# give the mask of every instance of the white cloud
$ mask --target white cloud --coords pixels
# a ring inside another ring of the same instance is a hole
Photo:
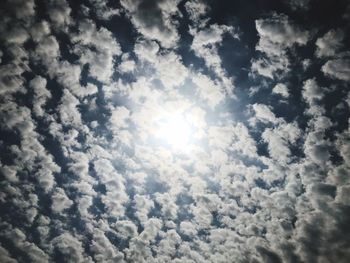
[[[303,98],[306,100],[310,107],[307,111],[312,115],[319,115],[323,113],[324,109],[323,108],[319,106],[320,102],[320,100],[324,97],[325,93],[325,88],[319,86],[316,81],[315,79],[309,79],[304,82],[304,84],[302,94]]]
[[[214,108],[223,101],[225,97],[225,93],[221,86],[220,85],[216,83],[207,76],[202,74],[197,74],[191,77],[193,82],[198,88],[197,88],[199,95],[202,99],[206,100],[209,106],[213,108]]]
[[[118,66],[119,71],[123,73],[129,73],[134,71],[136,66],[135,61],[129,58],[130,57],[126,54],[123,54],[122,56],[122,60],[120,64]]]
[[[114,227],[116,229],[117,233],[117,235],[121,237],[123,239],[127,239],[132,238],[137,236],[137,227],[133,222],[126,220],[119,220],[111,227]]]
[[[256,28],[260,36],[260,39],[258,44],[257,49],[268,54],[273,54],[277,55],[285,52],[281,48],[289,47],[295,44],[304,45],[308,42],[309,35],[307,32],[302,30],[291,22],[287,16],[283,14],[274,14],[269,18],[256,20]],[[276,50],[273,49],[275,46]]]
[[[130,112],[126,107],[122,106],[119,107],[116,107],[112,112],[112,114],[110,120],[110,121],[113,126],[112,125],[112,130],[113,130],[115,126],[117,129],[120,128],[127,128],[128,126],[127,120],[128,121],[130,116]]]
[[[95,170],[101,181],[106,187],[106,194],[101,196],[101,198],[107,209],[109,213],[109,217],[119,217],[124,215],[125,209],[124,205],[128,200],[128,196],[125,191],[124,179],[121,174],[116,171],[110,161],[103,159],[99,159],[94,162],[94,166]]]
[[[343,42],[344,36],[344,32],[341,30],[335,30],[331,29],[333,30],[328,31],[325,35],[320,38],[317,39],[316,44],[317,48],[316,51],[316,55],[319,57],[324,57],[335,56],[342,47],[343,45],[342,40]]]
[[[206,66],[213,70],[218,78],[218,82],[222,89],[232,96],[234,87],[233,82],[233,78],[228,76],[224,68],[223,67],[221,57],[219,56],[218,47],[222,44],[224,35],[230,35],[234,38],[239,38],[232,26],[220,25],[214,24],[209,27],[204,29],[198,28],[192,28],[191,26],[189,31],[192,36],[193,34],[193,39],[191,47],[197,56],[204,59]]]
[[[35,13],[35,1],[31,0],[18,0],[14,1],[11,1],[12,7],[17,18],[20,18],[26,20],[31,18]]]
[[[281,95],[282,97],[287,98],[290,96],[289,91],[286,85],[282,83],[278,83],[272,90],[273,93]]]
[[[90,246],[92,251],[95,253],[94,258],[97,262],[105,262],[109,263],[116,262],[121,262],[123,257],[123,254],[117,250],[115,248],[108,238],[106,236],[103,231],[97,228],[94,228],[93,233],[93,238],[92,242]]]
[[[147,60],[154,63],[156,60],[156,55],[159,50],[159,46],[156,41],[137,41],[135,44],[134,51],[138,56],[140,60]]]
[[[1,246],[0,247],[0,261],[6,263],[17,263],[18,261],[12,257],[11,256],[7,250]]]
[[[43,107],[47,101],[49,99],[52,97],[50,91],[46,89],[46,85],[47,83],[46,79],[41,77],[42,76],[36,76],[35,78],[30,81],[30,86],[33,88],[34,92],[34,96],[33,107],[34,105],[33,111],[35,115],[39,116],[39,117],[44,115],[45,111]]]
[[[260,58],[252,61],[252,70],[265,77],[274,78],[277,72],[285,73],[289,71],[290,62],[286,52],[287,50],[295,45],[305,45],[308,41],[310,36],[308,32],[301,29],[296,25],[284,14],[275,14],[270,17],[265,19],[259,19],[255,21],[257,30],[260,37],[258,44],[256,45],[256,49],[266,55],[267,58]]]
[[[349,81],[350,79],[350,59],[344,58],[339,58],[341,59],[336,59],[330,60],[323,65],[322,67],[322,71],[325,75],[331,77],[329,78],[333,78],[345,81]]]
[[[258,104],[256,103],[252,105],[251,106],[254,111],[255,115],[254,117],[250,119],[250,121],[253,125],[258,121],[265,123],[271,123],[276,124],[280,122],[280,119],[276,117],[274,113],[272,112],[271,107],[264,104]]]
[[[82,218],[92,218],[92,215],[90,214],[88,209],[92,206],[93,202],[93,200],[91,196],[87,195],[83,195],[83,196],[79,198],[77,202],[78,204],[78,210]],[[85,191],[80,188],[76,187],[79,191],[81,193],[85,193],[83,192],[90,194],[94,194],[94,192],[90,185],[89,185],[90,187],[86,190]]]
[[[208,19],[205,19],[204,17],[207,13],[209,9],[209,7],[203,2],[199,0],[190,0],[192,1],[187,1],[185,4],[186,11],[189,15],[190,18],[194,24],[198,27],[203,27],[206,23]]]
[[[45,36],[40,42],[36,48],[36,55],[41,59],[42,59],[47,66],[55,59],[60,55],[59,46],[59,45],[55,37],[51,35],[47,36]]]
[[[39,42],[44,39],[44,37],[48,36],[51,32],[50,26],[48,22],[44,20],[35,24],[31,27],[30,32],[31,36],[34,41]]]
[[[71,10],[66,0],[50,0],[48,3],[49,12],[48,13],[50,19],[53,24],[57,29],[61,29],[65,31],[72,21],[70,16]]]
[[[114,57],[121,54],[121,50],[119,44],[115,39],[110,31],[103,27],[97,29],[95,23],[90,20],[83,20],[79,25],[79,34],[73,37],[73,42],[77,44],[75,48],[74,52],[80,56],[80,61],[82,65],[89,63],[89,72],[91,76],[102,82],[109,83],[112,73],[113,73]],[[92,46],[95,49],[91,49]]]
[[[108,6],[108,2],[101,0],[92,0],[88,1],[92,4],[91,12],[95,12],[98,18],[102,20],[110,20],[111,18],[112,17],[116,15],[120,15],[120,11],[119,9],[115,9],[112,7]]]
[[[0,26],[1,49],[0,82],[1,174],[0,199],[5,205],[0,224],[0,261],[14,262],[26,259],[35,262],[67,261],[82,262],[229,262],[233,259],[244,262],[286,262],[301,261],[340,262],[350,256],[346,246],[349,233],[343,226],[348,222],[350,155],[348,123],[342,123],[347,117],[348,52],[344,51],[345,29],[332,29],[316,40],[316,61],[312,60],[307,44],[313,32],[320,32],[314,23],[298,26],[300,7],[307,14],[308,1],[291,1],[293,21],[283,14],[264,13],[264,18],[256,20],[259,57],[249,58],[254,32],[247,33],[238,16],[227,23],[228,16],[217,17],[217,4],[192,0],[187,2],[124,0],[119,11],[114,3],[101,0],[90,0],[82,5],[61,0],[54,0],[46,3],[17,0],[5,2],[5,12],[0,11],[4,22]],[[181,117],[192,132],[180,149],[169,146],[182,129],[174,122],[165,143],[157,137],[162,122],[171,121],[174,115]],[[241,59],[224,64],[223,54],[236,55],[242,46],[245,51],[240,55],[254,70],[245,78],[246,65],[235,66]],[[274,105],[277,96],[268,97],[270,90],[286,103]],[[233,93],[234,84],[238,87],[235,101]],[[120,29],[124,22],[130,32]],[[267,77],[262,80],[253,73]],[[131,23],[138,32],[131,31]],[[286,76],[292,69],[294,75]],[[128,53],[121,53],[126,46]],[[323,72],[328,78],[319,76]]]
[[[191,237],[195,237],[198,231],[197,230],[195,225],[189,221],[184,221],[180,223],[180,230],[182,233]]]
[[[82,122],[81,117],[81,115],[77,107],[79,105],[79,101],[69,90],[66,89],[63,91],[63,95],[61,99],[61,103],[58,108],[60,114],[60,118],[63,124],[66,125],[75,125],[80,126]]]
[[[29,36],[27,32],[24,28],[18,26],[13,28],[12,28],[10,32],[7,33],[7,37],[6,39],[9,44],[23,44],[27,39],[28,41]]]
[[[52,195],[52,202],[51,209],[56,213],[61,213],[65,210],[69,208],[73,205],[73,201],[70,200],[67,196],[62,188],[56,188],[53,194]]]
[[[51,243],[54,248],[58,249],[66,260],[71,260],[75,262],[93,262],[91,258],[91,257],[85,255],[83,247],[81,241],[69,233],[65,232],[52,239]]]
[[[268,149],[271,157],[275,160],[279,161],[280,164],[284,164],[289,162],[291,155],[290,144],[295,143],[296,139],[301,136],[301,132],[294,122],[294,124],[291,123],[285,124],[284,123],[273,129],[265,129],[262,135],[263,140],[268,143]]]
[[[177,5],[179,2],[178,0],[174,1],[167,0],[159,1],[155,1],[153,0],[145,2],[140,0],[134,1],[128,0],[124,0],[120,2],[129,15],[133,23],[136,28],[145,38],[159,41],[163,47],[168,48],[175,47],[179,38],[177,31],[177,25],[172,16],[178,12]]]
[[[35,262],[42,263],[49,262],[49,256],[41,249],[33,243],[27,240],[27,237],[23,231],[18,228],[14,228],[13,229],[11,225],[5,225],[6,229],[1,235],[8,239],[13,243],[14,247],[23,251],[30,260]]]
[[[150,209],[154,207],[154,202],[147,196],[145,196],[137,194],[134,198],[134,207],[136,211],[135,213],[136,217],[140,220],[141,224],[142,224],[146,223],[148,219],[148,215],[150,211]]]

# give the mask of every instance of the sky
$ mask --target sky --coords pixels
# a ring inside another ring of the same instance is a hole
[[[345,263],[350,262],[350,21],[350,2],[345,0],[238,0],[234,1],[190,0],[3,0],[0,5],[0,262],[70,262],[231,263]]]

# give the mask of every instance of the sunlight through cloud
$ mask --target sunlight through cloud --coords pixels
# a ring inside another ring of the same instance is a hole
[[[169,145],[174,149],[179,150],[186,150],[186,148],[191,142],[191,136],[193,132],[192,128],[186,119],[182,114],[175,114],[167,117],[159,121],[156,133],[156,138],[164,142]]]

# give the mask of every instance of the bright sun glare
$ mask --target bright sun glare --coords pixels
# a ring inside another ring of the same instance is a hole
[[[169,116],[168,118],[159,121],[158,127],[156,135],[159,139],[163,140],[173,148],[180,150],[185,150],[189,143],[190,143],[191,129],[190,125],[186,119],[180,114]]]

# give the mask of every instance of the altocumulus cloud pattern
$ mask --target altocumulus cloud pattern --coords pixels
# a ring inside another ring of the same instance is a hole
[[[350,85],[350,3],[346,0],[203,1],[199,0],[2,0],[0,7],[0,262],[95,262],[256,263],[265,262],[350,263]]]

